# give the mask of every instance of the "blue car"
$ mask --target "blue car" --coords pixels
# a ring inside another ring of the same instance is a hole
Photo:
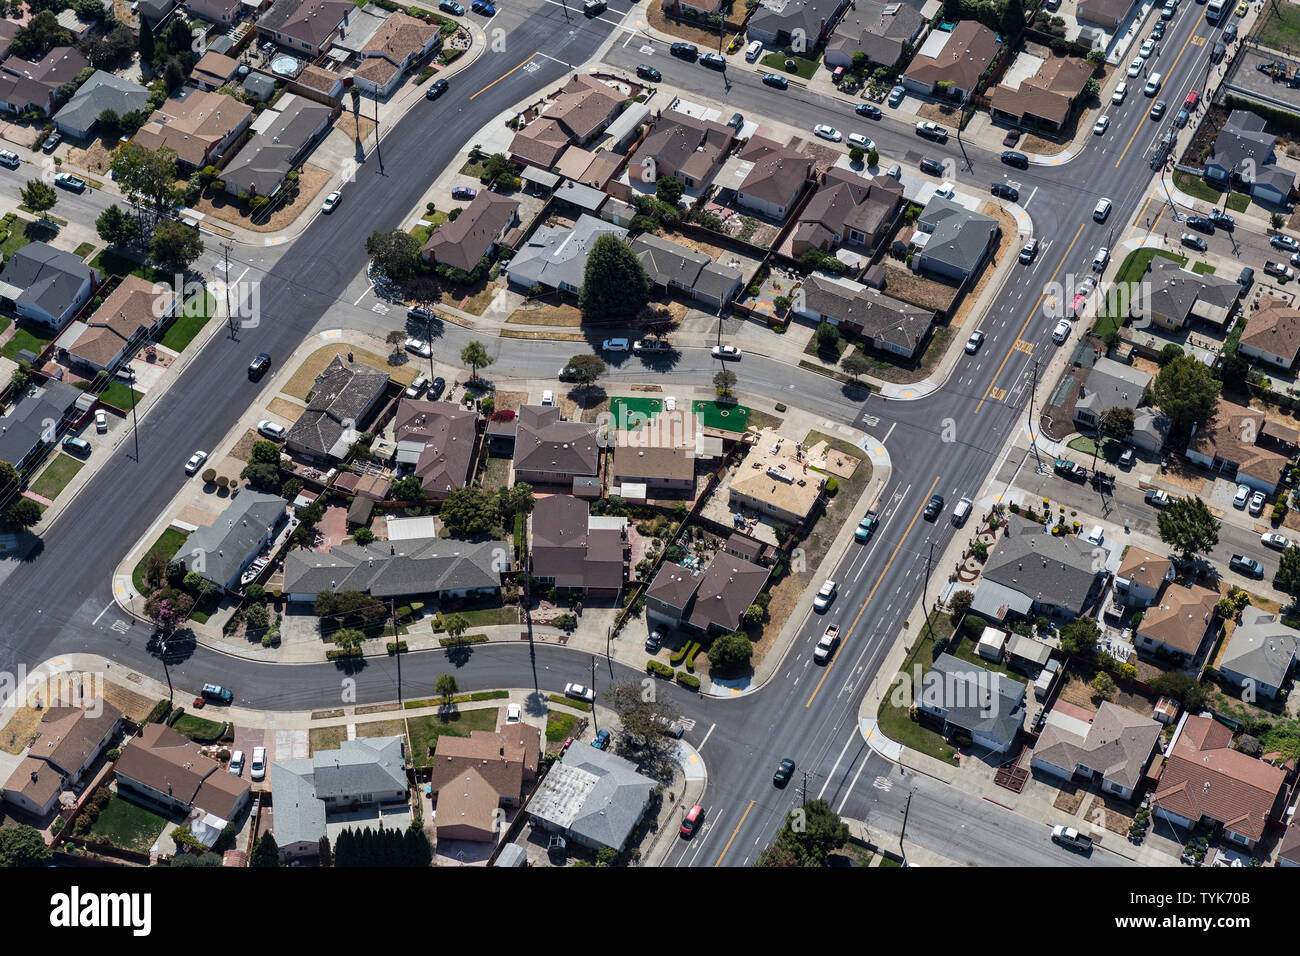
[[[603,751],[608,749],[611,737],[609,730],[600,730],[596,735],[591,746]]]
[[[486,16],[491,16],[495,15],[496,9],[493,3],[488,0],[474,0],[471,6],[472,11]]]

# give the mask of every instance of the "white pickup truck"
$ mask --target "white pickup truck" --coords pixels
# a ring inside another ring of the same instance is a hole
[[[832,624],[827,626],[823,635],[817,644],[814,653],[814,660],[818,663],[826,663],[834,652],[840,639],[840,626]]]

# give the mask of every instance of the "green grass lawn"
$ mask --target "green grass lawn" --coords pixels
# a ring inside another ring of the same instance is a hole
[[[80,470],[84,466],[84,462],[67,454],[58,454],[41,472],[31,486],[31,491],[50,500],[54,499]]]
[[[561,743],[572,735],[578,719],[575,715],[552,711],[548,715],[546,730],[546,740],[551,743]]]
[[[178,353],[183,351],[215,313],[216,301],[213,296],[205,292],[202,296],[195,296],[186,303],[181,314],[170,326],[160,341],[163,346]]]
[[[138,276],[152,282],[159,281],[165,282],[170,277],[148,265],[111,250],[105,249],[91,261],[90,265],[106,275],[124,276],[129,274]]]
[[[172,727],[175,731],[199,743],[208,743],[215,742],[219,737],[224,727],[224,722],[219,722],[206,719],[187,712],[175,721]]]
[[[1236,212],[1244,212],[1250,204],[1251,200],[1248,194],[1238,192],[1234,192],[1229,195],[1226,203],[1227,207]]]
[[[795,72],[800,78],[807,80],[811,78],[819,66],[819,59],[809,59],[797,56],[792,56],[795,66]],[[788,75],[789,71],[786,66],[787,56],[783,53],[778,51],[767,54],[760,60],[761,64],[776,72]]]
[[[625,425],[639,424],[641,419],[652,420],[663,408],[662,399],[642,396],[620,396],[610,399],[610,412],[611,416],[621,429]]]
[[[147,591],[143,576],[146,559],[150,553],[157,552],[164,554],[170,560],[179,550],[186,538],[186,534],[175,529],[166,528],[141,559],[134,569],[132,574],[133,584],[137,592],[143,594]]]
[[[83,259],[95,249],[94,243],[84,242],[79,244],[74,253],[78,257]]]
[[[1192,174],[1179,170],[1175,170],[1172,178],[1176,187],[1183,192],[1198,199],[1217,204],[1221,202],[1224,194],[1203,179]]]
[[[517,624],[519,620],[519,612],[516,606],[511,605],[507,606],[483,608],[453,612],[461,615],[469,621],[471,627],[480,627],[505,624]]]
[[[1253,32],[1261,45],[1279,50],[1292,49],[1300,45],[1300,9],[1289,3],[1267,4]]]
[[[132,406],[132,392],[134,392],[134,401],[137,406],[145,396],[137,390],[133,390],[120,381],[114,380],[105,387],[99,395],[102,401],[116,408],[123,410],[129,410]]]
[[[10,340],[0,350],[0,355],[15,361],[19,351],[27,349],[38,355],[53,339],[44,335],[44,330],[20,320],[19,324]]]
[[[121,848],[147,853],[162,832],[167,822],[165,818],[116,794],[115,793],[88,832],[88,838],[102,842],[106,842]]]
[[[446,734],[466,738],[474,730],[495,731],[498,712],[497,708],[490,707],[480,709],[452,713],[447,720],[437,714],[409,718],[407,722],[409,733],[412,763],[417,767],[428,766],[439,736]]]
[[[1216,271],[1215,267],[1203,262],[1195,262],[1192,267],[1192,271],[1197,274],[1212,274]]]
[[[703,416],[701,420],[704,427],[743,433],[747,427],[750,409],[742,405],[721,403],[710,400],[695,400],[692,404],[692,414]]]
[[[5,215],[0,221],[0,229],[6,230],[7,234],[3,242],[0,242],[0,250],[6,261],[16,252],[32,241],[25,228],[28,223],[11,213]]]
[[[910,718],[908,706],[895,706],[893,700],[897,693],[895,688],[891,688],[882,700],[877,717],[882,733],[896,742],[949,763],[954,763],[955,751],[939,734]],[[923,675],[931,668],[933,658],[932,651],[934,642],[925,628],[920,629],[901,671],[911,682],[918,667]],[[943,639],[951,636],[954,628],[947,613],[936,611],[931,616],[930,623],[934,636]]]

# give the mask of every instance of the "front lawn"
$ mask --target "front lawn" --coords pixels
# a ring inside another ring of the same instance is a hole
[[[950,764],[954,763],[955,751],[940,734],[910,717],[910,704],[919,688],[912,687],[906,695],[892,684],[880,704],[877,716],[881,732],[891,740]],[[932,666],[934,642],[928,629],[921,627],[900,672],[910,683],[914,678],[918,668],[923,676]],[[951,636],[954,628],[947,612],[934,611],[928,623],[935,637],[944,640]],[[906,702],[897,707],[894,702],[896,696]]]
[[[214,297],[205,291],[202,297],[195,295],[185,305],[180,316],[175,319],[160,341],[161,345],[178,353],[182,352],[215,313],[216,301]]]
[[[214,742],[218,740],[225,726],[225,722],[218,722],[206,719],[187,712],[177,719],[172,727],[176,732],[198,743],[205,744]]]
[[[53,336],[47,336],[44,327],[34,326],[21,319],[11,339],[0,350],[0,354],[9,359],[16,361],[18,352],[25,349],[39,355],[49,343],[53,340]]]
[[[439,714],[412,717],[407,720],[412,763],[417,767],[429,766],[438,738],[444,734],[460,737],[469,737],[472,731],[478,730],[490,732],[496,730],[497,708],[490,707],[478,709],[454,712],[445,717]]]
[[[1104,305],[1098,311],[1093,331],[1103,339],[1110,332],[1119,328],[1127,317],[1125,313],[1131,303],[1128,290],[1141,281],[1152,258],[1158,255],[1172,260],[1184,267],[1187,263],[1187,257],[1165,250],[1146,247],[1134,250],[1124,261],[1117,272],[1114,284],[1107,289]]]
[[[87,833],[87,837],[93,841],[110,843],[114,846],[147,854],[168,822],[164,817],[117,794],[114,794]]]
[[[1175,170],[1173,174],[1173,182],[1178,189],[1191,196],[1217,205],[1222,201],[1223,193],[1209,184],[1202,178],[1181,170]]]
[[[546,729],[546,740],[551,743],[560,743],[572,735],[579,718],[574,715],[554,711],[548,713]]]
[[[114,380],[105,387],[100,394],[100,400],[120,410],[129,410],[132,406],[132,393],[134,393],[134,402],[137,406],[143,398],[143,394],[136,390],[131,389],[120,381]]]
[[[54,500],[84,465],[83,461],[66,454],[60,454],[52,460],[31,485],[32,492],[50,500]]]
[[[1291,4],[1267,4],[1252,34],[1262,45],[1278,50],[1288,50],[1300,46],[1300,10]]]
[[[487,626],[519,623],[519,615],[518,608],[512,604],[507,606],[482,608],[449,612],[449,614],[459,614],[469,621],[470,626],[474,628]]]
[[[759,62],[773,71],[783,74],[787,74],[791,72],[786,65],[787,58],[793,60],[795,67],[794,71],[801,79],[808,80],[813,76],[819,65],[819,59],[809,59],[798,56],[787,57],[784,53],[778,51],[767,54]]]
[[[164,554],[169,560],[177,553],[187,537],[186,533],[167,527],[142,557],[139,563],[134,568],[132,578],[136,592],[142,595],[146,594],[146,587],[143,576],[145,567],[149,554],[156,552]]]
[[[152,282],[166,282],[170,277],[148,265],[106,248],[90,262],[91,267],[101,271],[105,276],[110,275],[123,276],[134,275]]]

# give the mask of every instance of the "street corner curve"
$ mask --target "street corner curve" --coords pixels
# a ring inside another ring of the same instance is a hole
[[[900,763],[903,749],[902,745],[885,736],[878,723],[874,718],[864,717],[859,717],[858,729],[864,740],[872,750],[893,763]]]

